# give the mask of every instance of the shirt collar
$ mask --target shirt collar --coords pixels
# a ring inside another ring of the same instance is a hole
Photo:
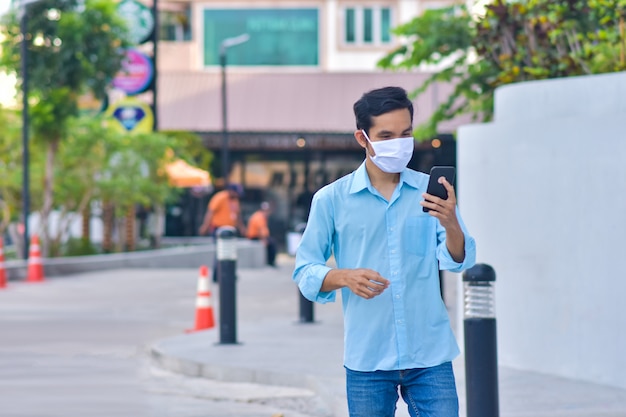
[[[352,183],[350,189],[350,194],[357,193],[362,190],[368,188],[371,184],[369,177],[367,173],[365,165],[365,160],[354,172],[352,178]]]
[[[360,191],[364,189],[369,189],[371,186],[371,182],[367,173],[365,161],[354,171],[352,182],[350,189],[350,194],[358,193]],[[410,174],[409,168],[405,168],[400,174],[400,182],[405,184],[415,189],[419,189],[419,186],[415,176]]]
[[[407,185],[413,188],[418,189],[420,188],[417,180],[417,176],[415,175],[411,175],[411,171],[407,168],[406,168],[401,172],[400,177],[400,182],[402,182]]]

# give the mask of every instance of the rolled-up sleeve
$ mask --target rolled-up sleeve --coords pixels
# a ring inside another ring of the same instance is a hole
[[[446,245],[445,233],[445,229],[439,225],[438,228],[438,237],[437,258],[439,261],[439,268],[442,270],[448,270],[452,272],[462,272],[462,271],[472,267],[476,261],[476,246],[475,239],[469,234],[457,208],[457,217],[463,233],[464,235],[464,248],[465,256],[462,263],[454,261]]]
[[[325,264],[331,254],[334,225],[332,202],[327,188],[323,188],[314,195],[308,222],[296,252],[296,265],[292,278],[297,284],[303,296],[311,301],[322,303],[333,302],[336,297],[335,291],[325,292],[319,291],[326,276],[331,269]]]

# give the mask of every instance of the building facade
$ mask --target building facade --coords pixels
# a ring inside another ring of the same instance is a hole
[[[320,187],[351,171],[363,161],[364,156],[353,137],[354,125],[353,104],[365,91],[389,85],[398,85],[410,90],[416,89],[430,74],[425,71],[397,72],[381,71],[376,62],[400,44],[391,30],[429,8],[448,6],[454,1],[442,0],[232,0],[166,1],[160,0],[160,38],[158,58],[158,125],[161,130],[190,130],[201,134],[207,147],[216,153],[216,164],[210,168],[214,177],[220,177],[224,135],[222,83],[226,85],[228,148],[231,165],[229,180],[242,184],[247,191],[244,197],[244,216],[249,215],[261,199],[271,199],[276,209],[273,228],[279,236],[306,220],[311,195]],[[426,171],[435,163],[454,163],[454,145],[450,135],[463,120],[456,120],[441,126],[441,134],[435,142],[416,143],[416,152],[411,167]],[[168,234],[194,234],[204,210],[204,201],[199,204],[190,197],[184,199],[168,219]],[[426,120],[451,89],[450,85],[435,85],[415,101],[416,124]],[[226,49],[226,63],[220,62],[220,44],[225,39],[244,35],[249,36],[246,42]]]

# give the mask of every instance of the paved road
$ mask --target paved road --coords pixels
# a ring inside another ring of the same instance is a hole
[[[147,353],[149,346],[157,340],[180,334],[193,324],[197,270],[120,270],[50,279],[41,284],[11,283],[8,289],[0,291],[0,417],[109,417],[113,416],[148,417],[174,416],[179,417],[268,417],[272,416],[307,417],[329,416],[329,412],[310,390],[243,383],[227,383],[187,377],[167,372],[150,364]]]
[[[42,284],[11,284],[7,290],[0,291],[0,417],[274,417],[325,417],[346,415],[344,377],[341,367],[342,337],[340,303],[315,306],[316,325],[297,324],[297,291],[289,278],[293,265],[285,264],[277,269],[242,270],[238,275],[240,346],[217,346],[217,329],[184,336],[194,317],[197,270],[117,270],[49,280]],[[587,383],[500,367],[501,416],[506,417],[626,417],[626,391]],[[190,378],[153,367],[147,359],[156,346],[161,351],[173,370],[193,371],[201,369],[214,378]],[[455,361],[462,417],[464,413],[464,387],[462,357]],[[400,403],[397,417],[406,417],[406,408]],[[270,385],[258,385],[263,380]]]

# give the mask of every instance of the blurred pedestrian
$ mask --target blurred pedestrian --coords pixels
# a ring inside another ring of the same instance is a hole
[[[271,236],[268,224],[268,219],[271,212],[271,205],[267,202],[261,202],[260,209],[254,212],[248,221],[247,238],[254,240],[259,240],[263,241],[266,247],[266,263],[271,266],[275,266],[276,250],[276,244]]]
[[[235,184],[229,184],[225,189],[214,194],[209,201],[207,209],[203,222],[199,229],[199,235],[209,234],[215,238],[216,231],[221,227],[226,226],[233,226],[241,236],[245,236],[246,231],[241,217],[240,200],[240,188]],[[217,261],[215,257],[213,265],[213,282],[218,282],[217,269]]]
[[[199,229],[199,234],[202,235],[208,234],[213,235],[216,229],[223,226],[234,226],[241,235],[245,235],[245,228],[241,216],[239,187],[235,184],[229,184],[225,189],[214,194],[209,201],[207,209],[203,222]]]
[[[355,139],[365,152],[365,161],[353,172],[324,187],[315,194],[307,224],[297,251],[293,277],[306,299],[323,303],[334,301],[339,289],[344,307],[344,364],[346,375],[348,408],[351,417],[389,417],[394,415],[398,398],[398,387],[412,417],[458,417],[458,400],[451,361],[459,354],[445,305],[440,294],[439,269],[459,272],[475,264],[475,241],[468,233],[458,213],[454,188],[442,176],[439,180],[448,191],[449,198],[444,200],[426,193],[429,175],[406,168],[414,150],[414,140],[412,136],[413,106],[403,88],[387,87],[365,93],[354,105],[356,124]],[[336,268],[325,265],[332,254],[335,258]]]

